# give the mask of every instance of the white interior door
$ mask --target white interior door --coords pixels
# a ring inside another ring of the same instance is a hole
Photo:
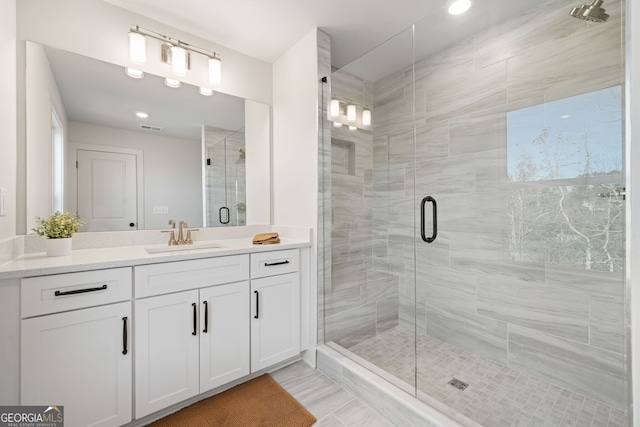
[[[82,229],[84,231],[113,231],[138,229],[137,199],[137,159],[135,154],[129,154],[77,149],[78,213],[82,221],[86,222]]]

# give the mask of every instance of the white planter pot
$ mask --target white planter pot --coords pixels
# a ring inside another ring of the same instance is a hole
[[[72,245],[72,238],[59,238],[55,239],[47,238],[45,241],[46,248],[46,252],[47,256],[51,257],[66,256],[71,255]]]

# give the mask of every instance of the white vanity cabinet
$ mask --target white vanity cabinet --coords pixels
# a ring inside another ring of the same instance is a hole
[[[21,280],[21,405],[64,405],[65,425],[70,427],[101,426],[119,426],[132,421],[131,393],[132,389],[131,319],[131,268],[114,269],[27,278]]]
[[[255,372],[300,354],[300,289],[299,266],[299,253],[297,249],[257,253],[251,255],[251,294],[252,298],[251,341],[251,371]]]
[[[136,418],[140,418],[249,374],[249,255],[232,256],[135,267],[136,298],[135,305],[136,318],[135,335]]]

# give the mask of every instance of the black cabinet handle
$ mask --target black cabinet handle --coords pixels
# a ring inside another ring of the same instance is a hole
[[[431,243],[436,240],[437,232],[437,204],[435,198],[428,196],[423,198],[421,204],[421,234],[422,240],[427,243]],[[431,202],[433,205],[433,232],[431,237],[426,237],[425,224],[425,206],[427,202]]]
[[[230,211],[228,207],[221,207],[219,210],[219,222],[222,224],[228,224],[230,221]],[[222,211],[225,210],[226,210],[226,221],[223,221],[222,216]]]
[[[205,308],[204,317],[204,328],[203,333],[207,333],[208,331],[208,301],[204,301],[203,303]]]
[[[193,330],[192,335],[197,335],[197,305],[196,303],[192,303],[193,311]]]
[[[128,336],[127,321],[127,317],[123,317],[122,319],[123,323],[123,349],[122,354],[125,355],[128,353],[127,344],[128,346]]]
[[[255,289],[254,293],[256,297],[256,315],[253,317],[256,319],[260,318],[259,317],[259,292],[256,290]]]
[[[278,262],[270,263],[265,263],[264,266],[273,266],[289,264],[289,261],[287,260]]]
[[[107,284],[104,284],[104,285],[100,287],[90,288],[81,289],[68,291],[55,291],[54,295],[56,296],[60,296],[78,294],[92,292],[103,290],[107,290]]]

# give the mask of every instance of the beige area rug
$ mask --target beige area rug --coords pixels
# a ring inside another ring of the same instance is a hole
[[[268,373],[259,377],[239,385],[219,394],[203,400],[150,424],[154,427],[202,427],[206,426],[225,427],[308,427],[315,423],[315,417],[311,414],[272,378]]]

